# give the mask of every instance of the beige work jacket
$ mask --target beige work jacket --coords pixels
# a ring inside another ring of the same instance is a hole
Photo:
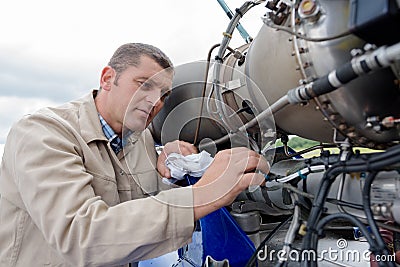
[[[25,117],[12,127],[5,146],[0,175],[0,266],[116,266],[155,257],[177,249],[190,241],[194,225],[193,210],[193,195],[190,187],[160,191],[162,184],[155,170],[156,156],[153,140],[149,131],[130,137],[125,148],[116,156],[103,134],[92,93],[83,98],[56,108],[47,108]]]

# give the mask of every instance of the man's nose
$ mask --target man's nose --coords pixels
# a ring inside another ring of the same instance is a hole
[[[147,101],[151,103],[152,105],[156,105],[160,100],[160,91],[158,90],[152,90],[148,93],[147,97]]]

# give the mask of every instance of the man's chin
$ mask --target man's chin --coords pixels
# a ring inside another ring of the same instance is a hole
[[[134,124],[136,125],[124,125],[124,127],[127,131],[132,132],[141,132],[145,130],[147,126],[145,125],[140,125]]]

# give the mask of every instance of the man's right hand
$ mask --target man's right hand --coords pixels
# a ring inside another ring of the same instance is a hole
[[[243,147],[239,147],[221,151],[217,153],[212,163],[199,181],[193,186],[194,204],[194,218],[197,220],[214,211],[233,202],[237,195],[251,185],[261,185],[265,180],[263,173],[268,173],[269,171],[269,164],[261,155],[249,149]],[[262,173],[256,173],[256,169]]]

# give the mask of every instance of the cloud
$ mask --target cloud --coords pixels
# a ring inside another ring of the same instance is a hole
[[[96,77],[93,71],[84,66],[79,68],[72,66],[72,62],[65,61],[57,64],[44,60],[40,60],[29,57],[24,57],[20,55],[16,49],[9,49],[3,48],[0,53],[0,95],[5,96],[16,96],[28,98],[35,98],[39,96],[55,101],[65,101],[70,100],[79,96],[85,91],[96,86],[96,80],[87,78],[90,76]],[[80,70],[88,75],[82,76]],[[15,56],[10,58],[10,53]]]
[[[77,98],[97,87],[101,70],[118,46],[128,42],[142,42],[152,44],[162,49],[171,58],[175,65],[206,59],[208,51],[213,45],[221,41],[229,20],[217,1],[179,0],[166,1],[162,0],[142,1],[120,0],[112,2],[100,0],[75,0],[63,1],[41,0],[17,0],[5,2],[2,6],[4,11],[0,17],[0,25],[3,25],[0,46],[0,144],[4,141],[11,124],[24,114],[44,105],[53,105]],[[262,24],[260,18],[265,11],[264,7],[260,5],[247,13],[241,23],[254,38]],[[230,44],[234,49],[245,42],[236,31]],[[243,0],[225,0],[232,10],[243,4]]]
[[[13,96],[0,96],[0,144],[5,143],[6,137],[12,124],[13,124],[20,118],[24,115],[31,113],[41,108],[49,106],[56,106],[60,104],[60,103],[43,98],[28,98]]]

